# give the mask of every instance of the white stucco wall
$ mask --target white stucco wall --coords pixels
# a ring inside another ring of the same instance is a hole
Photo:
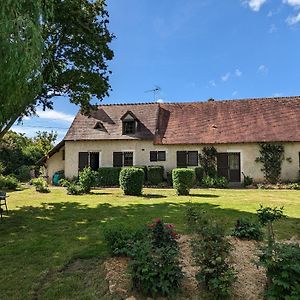
[[[46,174],[48,182],[52,184],[52,180],[54,173],[58,171],[65,170],[65,162],[63,159],[63,152],[61,152],[65,149],[63,146],[62,148],[48,159],[46,163]]]
[[[176,167],[176,151],[200,151],[206,145],[153,145],[153,141],[128,141],[66,141],[65,146],[65,175],[70,178],[78,175],[78,152],[95,151],[100,153],[100,166],[108,167],[113,165],[113,152],[122,151],[132,151],[134,154],[134,165],[163,165],[166,171],[170,170]],[[217,144],[215,146],[218,152],[241,152],[241,171],[247,175],[252,177],[257,181],[263,181],[264,177],[261,171],[262,164],[255,162],[256,157],[259,156],[259,144]],[[285,158],[292,158],[291,164],[285,159],[282,167],[282,180],[296,180],[298,176],[299,162],[300,142],[295,143],[284,143],[285,151]],[[150,162],[150,151],[166,151],[166,162]],[[48,164],[52,171],[58,168],[59,164],[58,158],[54,158],[52,163],[49,158]],[[60,155],[58,153],[54,155]]]

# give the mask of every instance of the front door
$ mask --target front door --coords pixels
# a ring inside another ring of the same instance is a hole
[[[218,176],[222,176],[226,178],[231,182],[240,182],[241,180],[240,153],[218,153],[217,160],[217,166]]]

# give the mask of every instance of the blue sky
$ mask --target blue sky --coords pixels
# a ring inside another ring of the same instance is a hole
[[[114,60],[108,64],[112,72],[111,79],[112,90],[109,97],[103,100],[103,103],[145,102],[154,101],[153,92],[144,92],[158,86],[162,89],[155,100],[176,102],[193,101],[204,101],[209,98],[222,99],[300,95],[300,0],[165,0],[161,1],[139,0],[107,0],[108,9],[110,14],[110,30],[117,36],[111,46],[115,54]],[[54,111],[41,112],[39,118],[24,120],[23,125],[13,127],[15,131],[24,132],[31,137],[38,130],[56,130],[61,140],[79,108],[69,103],[67,99],[57,98],[54,102]]]

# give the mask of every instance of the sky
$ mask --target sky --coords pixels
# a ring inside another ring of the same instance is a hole
[[[112,90],[109,97],[102,100],[103,104],[118,103],[154,102],[170,102],[205,101],[210,98],[219,99],[234,99],[300,95],[300,0],[162,0],[107,0],[107,6],[110,16],[110,30],[116,37],[111,45],[115,55],[113,61],[109,62],[109,68],[112,72],[110,79]],[[45,112],[38,110],[39,118],[26,118],[22,124],[13,126],[13,130],[33,136],[37,130],[48,131],[55,130],[58,134],[58,141],[63,138],[79,108],[66,99],[59,97],[54,100],[54,110]],[[150,91],[156,87],[161,89],[156,95]]]

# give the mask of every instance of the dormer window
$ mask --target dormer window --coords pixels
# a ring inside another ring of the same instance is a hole
[[[102,122],[98,122],[94,125],[94,129],[96,129],[100,131],[106,131],[106,129],[103,124]]]
[[[134,134],[136,133],[137,123],[137,119],[132,112],[129,111],[121,118],[123,126],[122,133],[124,135],[129,135]]]

